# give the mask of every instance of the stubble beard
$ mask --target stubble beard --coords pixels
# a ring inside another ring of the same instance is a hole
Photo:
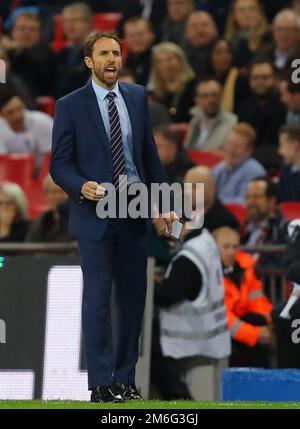
[[[115,85],[117,81],[119,76],[119,72],[117,70],[116,77],[113,79],[106,79],[104,73],[94,69],[94,73],[97,78],[100,82],[104,84],[103,86],[107,86],[109,88],[113,88]]]

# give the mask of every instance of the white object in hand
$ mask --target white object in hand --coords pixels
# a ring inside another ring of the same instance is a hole
[[[280,317],[286,319],[290,319],[290,313],[289,313],[291,308],[300,296],[300,285],[293,283],[293,289],[291,294],[286,304],[282,310],[280,314]]]
[[[174,221],[172,225],[172,229],[171,236],[173,236],[175,238],[179,239],[182,229],[183,225],[182,223],[176,220],[177,221]]]

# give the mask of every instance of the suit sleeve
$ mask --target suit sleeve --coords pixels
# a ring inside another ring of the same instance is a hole
[[[75,158],[74,131],[72,121],[63,102],[59,100],[56,104],[56,113],[53,127],[52,142],[52,152],[50,166],[50,173],[55,183],[58,185],[73,199],[80,202],[80,194],[82,185],[87,181],[76,172],[75,163]]]
[[[146,88],[144,90],[144,113],[145,117],[144,138],[144,149],[143,158],[146,169],[147,174],[147,178],[150,183],[168,183],[168,179],[162,164],[160,160],[156,144],[154,138],[150,122],[148,99]],[[170,210],[173,210],[174,206],[174,202],[171,196],[170,205]],[[159,210],[161,213],[161,198],[158,204]]]

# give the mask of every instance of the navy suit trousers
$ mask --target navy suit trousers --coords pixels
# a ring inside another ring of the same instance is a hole
[[[82,319],[85,355],[88,371],[88,383],[89,389],[105,384],[111,384],[112,378],[121,383],[130,384],[135,382],[135,366],[138,359],[139,343],[145,303],[147,284],[147,256],[146,249],[148,229],[144,218],[132,219],[109,219],[104,235],[100,241],[79,240],[79,250],[84,283],[82,309]],[[111,306],[111,293],[113,280],[115,284],[115,292],[117,315],[115,348],[112,339]]]

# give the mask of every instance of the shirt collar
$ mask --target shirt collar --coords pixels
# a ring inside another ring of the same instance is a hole
[[[103,87],[99,85],[92,79],[92,86],[96,95],[96,96],[99,101],[103,101],[109,92],[114,92],[116,95],[116,97],[120,97],[119,83],[117,82],[115,86],[112,90],[108,90]]]

